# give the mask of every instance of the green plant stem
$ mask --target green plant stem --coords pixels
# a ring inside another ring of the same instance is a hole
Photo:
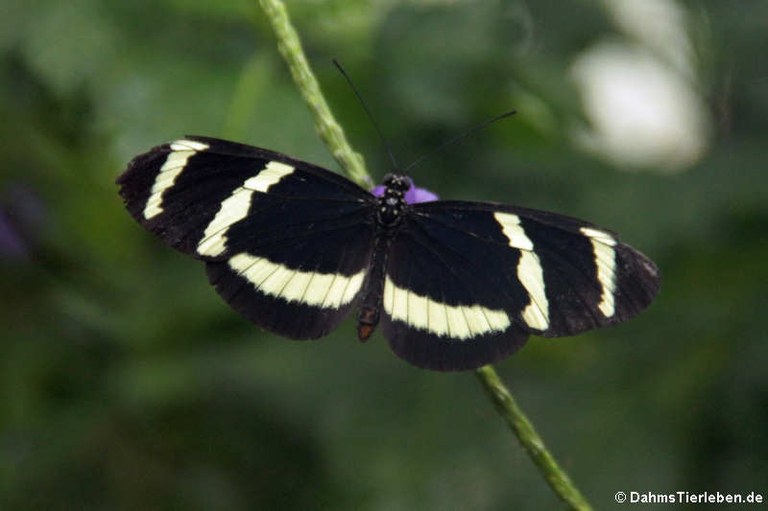
[[[568,505],[570,509],[581,511],[592,510],[591,506],[575,486],[567,474],[558,464],[529,420],[519,406],[492,366],[488,365],[475,370],[476,375],[499,413],[503,417],[541,473],[549,485],[559,498]]]
[[[363,186],[369,187],[372,181],[365,168],[363,158],[349,146],[342,129],[333,116],[306,59],[297,34],[290,22],[285,6],[281,0],[259,0],[275,32],[280,50],[290,69],[295,82],[313,114],[321,137],[349,177]],[[556,495],[568,505],[570,509],[581,511],[591,510],[590,506],[552,456],[541,438],[500,379],[492,366],[485,366],[477,370],[476,374],[499,413],[506,421]]]
[[[316,79],[310,68],[297,33],[290,21],[285,5],[279,0],[259,0],[261,6],[266,14],[278,40],[278,49],[285,60],[296,84],[312,112],[319,135],[349,177],[365,188],[369,188],[374,184],[365,168],[363,157],[352,149],[347,140],[343,130],[333,116]]]

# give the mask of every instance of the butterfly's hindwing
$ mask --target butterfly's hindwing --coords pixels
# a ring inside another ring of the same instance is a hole
[[[374,234],[373,223],[366,220],[369,208],[364,204],[304,199],[299,204],[288,198],[267,196],[253,206],[247,218],[231,228],[229,250],[233,255],[225,262],[212,262],[207,265],[210,281],[233,308],[249,319],[273,332],[293,338],[315,338],[326,334],[336,327],[357,301],[362,291],[370,260]]]
[[[504,275],[488,270],[516,265],[520,255],[502,245],[503,236],[498,226],[484,215],[473,219],[459,214],[449,225],[415,213],[408,218],[390,246],[382,304],[382,329],[396,354],[419,367],[443,370],[457,370],[473,368],[505,358],[523,345],[528,335],[517,323],[515,310],[509,304],[521,303],[528,298],[524,288],[517,279],[504,280]],[[472,233],[465,230],[470,225]],[[458,221],[459,229],[453,226]]]

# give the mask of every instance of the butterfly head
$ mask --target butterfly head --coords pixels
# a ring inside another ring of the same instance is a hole
[[[403,198],[407,204],[413,204],[438,200],[438,196],[429,190],[415,186],[413,180],[408,176],[401,174],[388,174],[384,177],[383,184],[375,186],[370,192],[376,197],[383,197],[388,190],[393,191],[390,193],[403,193]]]
[[[391,191],[404,196],[407,191],[413,187],[413,181],[407,176],[400,174],[387,174],[384,178],[384,187],[387,192]]]

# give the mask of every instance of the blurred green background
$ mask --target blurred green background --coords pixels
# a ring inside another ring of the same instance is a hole
[[[184,134],[212,135],[270,148],[339,170],[314,132],[313,123],[277,52],[272,33],[255,0],[9,1],[0,12],[0,145],[0,318],[0,508],[61,510],[218,509],[493,510],[558,508],[558,502],[487,400],[472,373],[440,374],[416,369],[394,357],[378,333],[366,346],[357,342],[350,322],[321,342],[295,343],[261,332],[231,311],[206,282],[202,265],[167,248],[128,217],[112,183],[133,155]],[[768,2],[570,1],[289,1],[291,12],[328,100],[372,172],[379,177],[390,169],[373,128],[330,59],[342,60],[404,164],[471,125],[512,108],[519,113],[443,151],[412,171],[416,181],[448,198],[500,201],[566,213],[609,227],[658,262],[663,275],[662,291],[652,308],[628,324],[570,339],[534,340],[497,368],[566,470],[598,509],[614,508],[614,492],[714,491],[768,494],[768,337],[765,317],[768,276],[768,186],[765,175],[768,150]]]

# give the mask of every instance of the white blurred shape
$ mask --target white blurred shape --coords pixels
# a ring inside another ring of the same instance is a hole
[[[571,70],[582,98],[584,109],[591,126],[575,133],[576,142],[622,168],[654,168],[665,171],[681,171],[696,163],[707,149],[710,126],[707,110],[695,87],[693,73],[692,53],[684,25],[684,12],[672,0],[617,0],[606,3],[617,24],[634,43],[616,39],[599,42],[582,53],[574,62]]]
[[[687,13],[683,7],[674,0],[603,0],[604,7],[618,28],[625,34],[634,39],[681,72],[689,78],[693,78],[693,50],[687,30],[688,20]]]

